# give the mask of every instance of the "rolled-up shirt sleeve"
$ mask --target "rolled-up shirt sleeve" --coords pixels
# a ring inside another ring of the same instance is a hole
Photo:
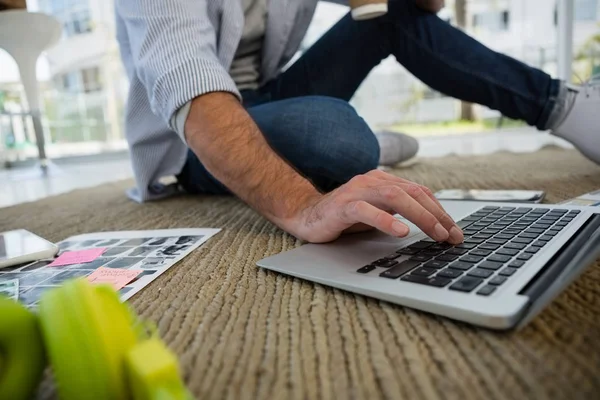
[[[145,87],[152,111],[174,130],[175,112],[196,97],[207,93],[221,91],[229,92],[241,98],[233,80],[219,61],[216,50],[216,33],[207,12],[207,0],[117,0],[116,8],[124,23],[129,41],[130,52],[136,75]]]

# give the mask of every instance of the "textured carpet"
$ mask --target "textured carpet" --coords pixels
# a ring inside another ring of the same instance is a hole
[[[71,235],[95,231],[196,227],[223,227],[223,231],[135,296],[130,302],[144,317],[156,321],[163,337],[180,358],[186,382],[198,398],[285,399],[372,399],[376,398],[473,399],[570,399],[597,398],[600,386],[600,264],[593,266],[522,332],[496,333],[259,269],[254,265],[258,259],[301,245],[232,197],[182,197],[142,206],[126,200],[123,192],[132,182],[120,182],[0,210],[0,230],[23,227],[55,241]],[[532,155],[495,154],[491,156],[424,160],[396,173],[427,185],[436,190],[449,187],[547,190],[549,202],[555,202],[600,188],[600,168],[573,152],[549,148]]]

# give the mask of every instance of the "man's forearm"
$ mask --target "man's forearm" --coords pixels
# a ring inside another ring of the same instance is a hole
[[[243,200],[273,222],[289,232],[294,233],[294,220],[302,209],[321,196],[314,186],[277,155],[268,144],[256,124],[234,96],[228,93],[211,93],[198,97],[193,101],[185,126],[186,141],[210,173]]]

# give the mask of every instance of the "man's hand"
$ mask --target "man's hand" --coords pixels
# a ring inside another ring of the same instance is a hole
[[[193,101],[185,127],[186,141],[210,173],[248,204],[282,229],[303,240],[318,243],[328,242],[337,239],[343,232],[356,232],[375,228],[394,236],[403,237],[408,234],[408,227],[394,218],[392,214],[397,213],[407,218],[435,240],[457,244],[463,241],[463,234],[428,189],[414,183],[377,170],[358,176],[329,194],[322,194],[307,180],[273,151],[252,119],[234,96],[228,93],[211,93],[198,97]]]
[[[445,5],[445,0],[415,0],[418,7],[422,9],[430,12],[435,13],[439,12]]]
[[[445,211],[429,189],[412,182],[375,169],[367,174],[355,177],[351,181],[332,192],[320,198],[304,209],[294,230],[298,232],[297,236],[314,243],[328,242],[338,238],[342,232],[358,232],[375,228],[392,236],[403,237],[409,234],[409,228],[391,215],[397,212],[416,225],[430,237],[438,241],[447,241],[455,245],[463,241],[463,233]]]

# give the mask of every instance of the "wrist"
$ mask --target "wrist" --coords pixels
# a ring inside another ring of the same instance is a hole
[[[296,198],[293,205],[288,205],[288,210],[283,216],[279,217],[275,216],[272,221],[285,231],[302,240],[308,240],[308,234],[307,229],[310,224],[310,216],[314,207],[324,196],[314,188],[306,192],[303,195]]]

